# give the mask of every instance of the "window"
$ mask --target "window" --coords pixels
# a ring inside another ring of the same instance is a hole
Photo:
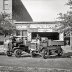
[[[23,30],[22,32],[22,36],[27,36],[27,30]]]
[[[20,36],[20,31],[18,29],[16,32],[17,37],[19,34]]]
[[[4,10],[8,10],[8,5],[4,5],[4,9],[3,7]]]
[[[3,8],[4,10],[8,10],[8,0],[4,0],[3,3]]]
[[[4,0],[4,4],[8,4],[8,0]]]

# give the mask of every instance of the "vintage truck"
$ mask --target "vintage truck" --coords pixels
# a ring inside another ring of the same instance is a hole
[[[12,41],[8,43],[7,57],[8,56],[12,56],[13,54],[17,57],[21,57],[23,51],[27,52],[27,53],[31,54],[32,58],[33,57],[37,54],[39,54],[44,58],[46,59],[47,58],[51,55],[56,54],[59,56],[61,56],[63,53],[63,51],[61,47],[62,46],[64,45],[64,41],[56,40],[52,40],[48,39],[41,41],[40,42],[39,46],[36,41],[30,41],[32,42],[27,41],[25,42],[26,37],[21,37],[23,36],[19,37],[17,36],[14,38],[19,38],[22,40],[19,40],[19,42],[16,41],[12,43]],[[24,42],[23,43],[23,41],[24,41]]]
[[[63,52],[62,48],[60,47],[64,45],[64,41],[56,40],[50,40],[46,39],[46,40],[40,42],[39,48],[37,48],[37,43],[34,42],[30,44],[30,48],[32,57],[34,57],[37,53],[41,55],[42,57],[46,59],[47,58],[51,56],[49,55],[54,55],[55,54],[59,56],[62,56]]]

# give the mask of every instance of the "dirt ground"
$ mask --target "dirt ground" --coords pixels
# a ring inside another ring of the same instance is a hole
[[[21,58],[17,58],[13,55],[12,57],[7,57],[4,53],[6,50],[6,46],[7,48],[6,44],[4,47],[4,45],[0,45],[0,71],[5,72],[72,72],[72,51],[70,46],[66,46],[62,47],[64,51],[64,52],[63,56],[59,57],[55,56],[52,56],[47,59],[43,59],[43,58],[39,56],[32,58],[30,54],[24,54]]]

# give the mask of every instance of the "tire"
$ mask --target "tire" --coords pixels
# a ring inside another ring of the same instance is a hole
[[[17,58],[21,57],[22,53],[22,50],[18,49],[17,49],[14,51],[15,57],[19,57]]]
[[[35,55],[36,55],[34,51],[31,52],[31,57],[35,57]]]
[[[8,57],[11,57],[12,56],[12,52],[7,51],[7,53],[6,53]]]
[[[41,54],[44,59],[47,59],[49,56],[49,51],[47,49],[43,49]]]
[[[62,56],[63,55],[63,51],[60,47],[60,49],[58,49],[58,56]]]

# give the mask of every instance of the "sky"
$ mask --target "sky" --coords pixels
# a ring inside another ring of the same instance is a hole
[[[59,13],[67,13],[65,12],[69,11],[69,6],[65,5],[68,1],[69,0],[22,0],[23,3],[29,13],[33,20],[34,21],[55,21],[58,16]]]

